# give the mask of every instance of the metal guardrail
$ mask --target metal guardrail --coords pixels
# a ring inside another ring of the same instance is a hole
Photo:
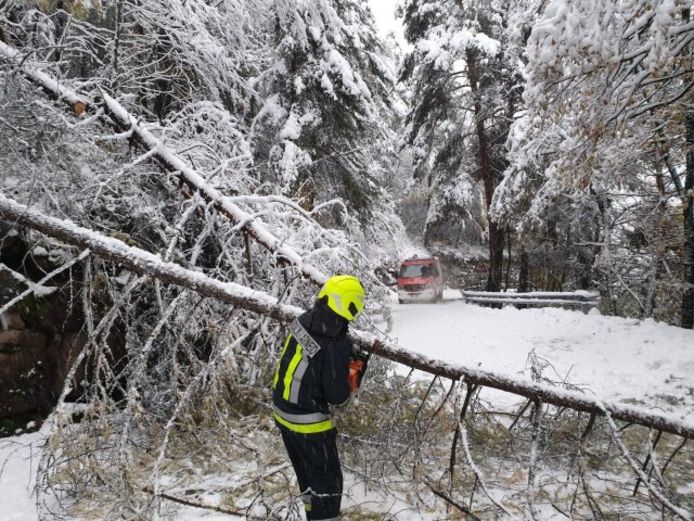
[[[479,304],[507,304],[529,306],[570,306],[579,307],[586,311],[599,306],[601,302],[601,298],[599,292],[582,290],[573,292],[527,292],[523,293],[509,292],[462,291],[464,302]]]

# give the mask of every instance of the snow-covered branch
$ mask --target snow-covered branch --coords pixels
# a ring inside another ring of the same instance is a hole
[[[106,93],[102,93],[103,105],[109,117],[126,135],[135,137],[147,150],[146,158],[153,157],[168,171],[176,174],[191,188],[198,192],[220,212],[249,232],[258,242],[281,258],[292,264],[304,275],[320,286],[327,278],[327,274],[304,260],[302,256],[267,229],[254,215],[248,213],[205,181],[205,178],[192,168],[174,151],[143,126],[117,101]],[[77,113],[77,103],[82,103],[81,110],[84,111],[87,105],[85,97],[66,87],[50,75],[40,70],[37,64],[28,59],[23,59],[18,69],[33,82],[39,85],[53,97],[66,100]],[[21,57],[21,52],[0,41],[0,56],[16,62]],[[286,202],[277,198],[276,202]]]
[[[53,286],[46,286],[35,283],[24,276],[20,273],[10,268],[1,262],[0,263],[0,271],[5,271],[9,273],[14,279],[21,283],[26,285],[32,292],[38,296],[45,296],[55,292],[57,288]]]
[[[89,105],[88,98],[67,87],[58,80],[50,75],[42,71],[36,63],[24,56],[21,51],[15,49],[0,40],[0,57],[12,62],[16,64],[20,71],[32,82],[40,87],[52,97],[59,100],[65,101],[78,116],[84,113]]]
[[[566,407],[582,412],[602,414],[599,400],[583,393],[559,389],[548,385],[461,365],[455,365],[425,357],[402,348],[391,342],[384,342],[371,334],[362,332],[354,332],[353,337],[361,347],[395,362],[426,372],[455,380],[459,380],[464,377],[466,382],[496,389],[560,407]],[[605,408],[611,412],[614,418],[690,438],[694,438],[694,423],[691,419],[668,414],[658,413],[647,409],[624,404],[602,402]]]
[[[26,290],[11,299],[0,308],[0,315],[4,314],[16,304],[29,295],[34,294],[38,296],[45,296],[53,292],[56,288],[49,288],[43,285],[57,275],[68,269],[85,258],[90,254],[89,250],[85,250],[76,257],[48,273],[35,284],[25,279],[25,283],[29,286]],[[5,267],[1,263],[0,268]],[[0,198],[5,197],[0,194]]]
[[[297,269],[316,283],[320,285],[327,279],[327,275],[314,266],[305,262],[301,255],[285,244],[273,234],[255,217],[242,209],[206,182],[204,178],[155,136],[141,125],[121,104],[107,94],[103,93],[105,109],[113,121],[124,131],[131,131],[138,139],[144,147],[153,152],[158,161],[169,171],[177,174],[192,188],[198,191],[207,201],[212,202],[215,208],[236,223],[243,223],[243,228],[249,232],[259,243],[294,265]]]
[[[117,239],[105,236],[69,222],[47,216],[14,202],[0,194],[0,216],[13,223],[31,228],[71,245],[90,249],[92,253],[102,258],[119,264],[139,274],[147,274],[162,281],[190,289],[200,294],[286,322],[293,320],[302,310],[292,306],[279,304],[276,298],[231,282],[219,282],[197,271],[183,268],[176,264],[164,261],[157,255],[132,247]]]

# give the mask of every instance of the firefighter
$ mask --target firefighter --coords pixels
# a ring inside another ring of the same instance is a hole
[[[296,475],[307,518],[312,521],[337,519],[340,509],[343,481],[336,443],[336,430],[330,415],[329,405],[340,406],[347,404],[357,390],[366,366],[367,358],[353,351],[351,343],[347,336],[348,325],[363,308],[365,295],[362,285],[355,276],[337,275],[328,279],[319,292],[313,307],[290,325],[273,381],[273,417],[278,426]]]

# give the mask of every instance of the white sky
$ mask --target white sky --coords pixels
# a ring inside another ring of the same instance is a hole
[[[396,20],[394,11],[399,0],[368,0],[375,19],[377,28],[381,37],[385,37],[391,31],[395,33],[398,40],[402,42],[404,39],[401,20]]]

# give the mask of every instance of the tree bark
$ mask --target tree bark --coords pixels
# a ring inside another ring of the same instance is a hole
[[[512,261],[512,248],[511,231],[509,226],[506,226],[507,248],[507,255],[506,270],[504,284],[504,291],[508,291],[509,287],[511,267]]]
[[[518,290],[519,293],[524,293],[529,291],[529,263],[527,251],[523,245],[521,248],[520,261],[519,275]]]
[[[489,221],[489,250],[490,254],[489,273],[486,286],[486,290],[492,292],[497,292],[501,290],[501,283],[502,277],[504,241],[503,232],[499,230],[497,222]]]
[[[487,291],[500,292],[502,279],[504,238],[503,233],[497,222],[493,222],[489,214],[493,195],[496,185],[490,155],[489,143],[484,123],[483,111],[479,89],[478,51],[469,46],[466,50],[466,61],[471,91],[474,98],[475,127],[478,143],[478,157],[480,165],[480,170],[483,181],[488,224],[489,256],[489,273],[486,287]]]
[[[686,164],[686,173],[684,191],[685,202],[684,209],[684,234],[683,257],[683,282],[685,286],[682,298],[681,315],[681,327],[690,329],[694,328],[694,109],[690,108],[685,113],[686,143],[687,147]]]
[[[685,184],[683,192],[684,202],[684,233],[683,256],[683,282],[685,286],[683,292],[681,310],[681,327],[690,329],[694,329],[694,107],[690,100],[684,114],[685,120],[686,167],[685,174]],[[682,10],[683,21],[687,23],[690,21],[691,9],[687,7]],[[689,67],[691,71],[692,59],[692,48],[690,43],[687,50],[689,54]]]
[[[656,292],[658,284],[662,271],[662,264],[665,240],[660,234],[663,228],[663,220],[665,212],[666,190],[663,175],[663,165],[656,148],[655,180],[658,193],[658,197],[655,202],[656,206],[654,213],[655,220],[654,229],[650,234],[651,236],[650,242],[653,259],[652,263],[653,267],[647,281],[647,286],[644,298],[644,309],[643,314],[644,318],[652,317],[655,312]]]
[[[597,274],[603,279],[604,288],[604,292],[607,302],[607,312],[612,315],[616,315],[615,300],[612,298],[613,294],[612,282],[613,283],[611,252],[612,246],[612,225],[610,211],[610,204],[609,200],[604,193],[596,192],[592,186],[590,190],[594,197],[599,210],[601,231],[600,239],[601,245],[599,253],[597,254],[596,267]]]

